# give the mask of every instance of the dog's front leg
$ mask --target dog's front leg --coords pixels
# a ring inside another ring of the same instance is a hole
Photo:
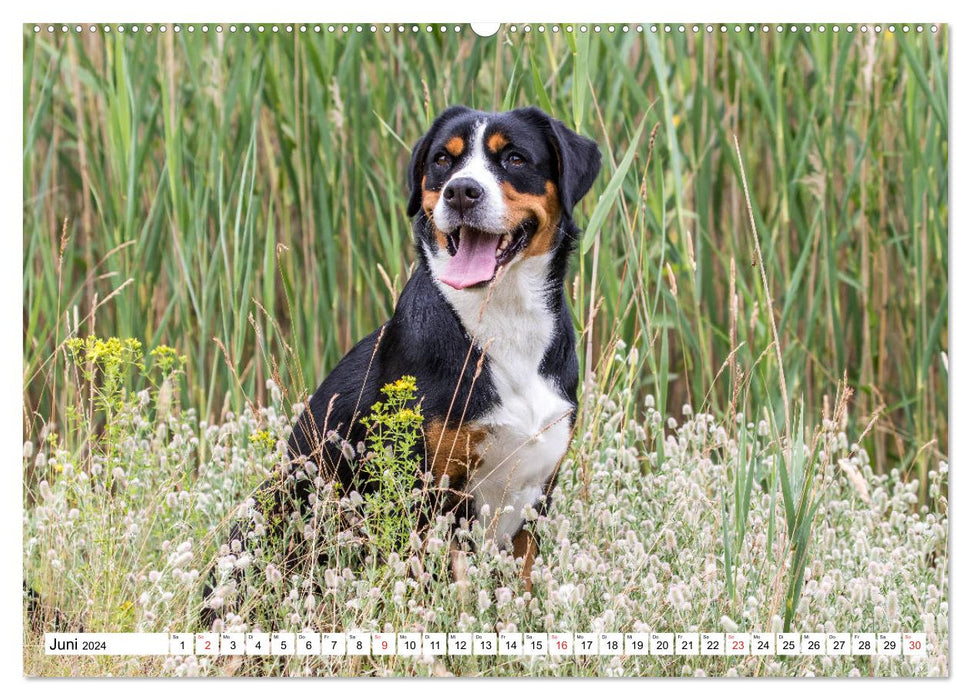
[[[535,535],[523,528],[512,539],[514,558],[517,560],[522,559],[522,567],[520,571],[520,576],[523,580],[525,585],[526,591],[531,592],[532,588],[531,572],[536,555],[538,551],[538,541]]]

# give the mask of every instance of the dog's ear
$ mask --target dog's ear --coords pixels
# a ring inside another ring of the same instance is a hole
[[[571,216],[574,207],[590,189],[600,172],[601,166],[601,154],[597,143],[591,139],[580,135],[565,126],[562,122],[551,119],[552,128],[555,138],[554,142],[558,153],[560,179],[559,188],[561,203],[567,215]]]
[[[557,187],[564,216],[571,217],[574,206],[589,190],[599,173],[601,166],[601,155],[596,142],[573,131],[560,121],[548,115],[538,108],[530,107],[515,111],[543,128],[557,158],[558,178]]]
[[[430,146],[441,126],[450,119],[462,113],[472,111],[467,107],[459,105],[447,108],[436,118],[429,129],[413,148],[408,171],[408,182],[410,193],[406,212],[408,217],[413,217],[420,211],[422,194],[422,175],[424,171]]]

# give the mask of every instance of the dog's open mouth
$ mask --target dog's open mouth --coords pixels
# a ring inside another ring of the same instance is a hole
[[[488,233],[469,226],[463,225],[446,235],[448,252],[450,257],[440,277],[441,281],[456,289],[460,289],[488,283],[494,278],[499,268],[513,259],[525,246],[529,239],[537,231],[538,223],[535,219],[529,219],[512,231],[501,234]]]

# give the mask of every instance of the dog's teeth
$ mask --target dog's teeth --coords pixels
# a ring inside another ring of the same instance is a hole
[[[508,234],[504,234],[501,238],[498,247],[498,251],[504,251],[508,246],[511,240],[511,236]]]

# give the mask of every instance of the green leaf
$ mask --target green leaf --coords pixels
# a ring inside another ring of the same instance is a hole
[[[646,120],[646,115],[635,131],[628,149],[603,193],[598,200],[585,231],[581,245],[581,254],[586,254],[591,247],[596,236],[604,222],[620,191],[625,177],[632,164]]]

